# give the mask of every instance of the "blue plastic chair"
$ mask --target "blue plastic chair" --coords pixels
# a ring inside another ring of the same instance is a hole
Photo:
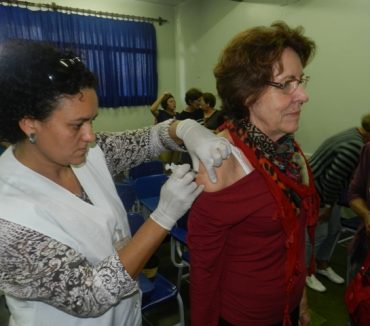
[[[139,286],[143,294],[142,299],[142,311],[143,313],[150,310],[153,308],[170,300],[176,298],[178,305],[180,322],[177,325],[185,326],[184,309],[183,302],[180,294],[176,286],[158,272],[155,277],[154,281],[151,281],[142,274],[138,277]],[[145,221],[144,217],[140,213],[128,212],[128,220],[132,235],[135,233]]]
[[[132,183],[126,182],[120,182],[122,183],[117,183],[115,184],[117,191],[118,194],[127,212],[132,210],[134,205],[137,200],[137,197],[135,189]]]
[[[135,190],[138,200],[140,204],[140,209],[143,215],[146,217],[155,209],[159,200],[161,188],[168,178],[168,176],[164,174],[158,174],[154,175],[146,176],[138,178],[133,182],[133,186]]]
[[[170,245],[171,253],[171,260],[174,265],[178,270],[177,281],[177,288],[180,290],[183,278],[188,277],[189,273],[184,274],[184,269],[190,267],[190,261],[189,252],[187,246],[187,214],[185,214],[170,231],[171,241]]]
[[[161,188],[168,178],[168,176],[164,174],[153,174],[155,175],[150,175],[137,178],[133,183],[133,186],[136,192],[137,196],[139,200],[143,198],[154,197],[159,197]]]
[[[164,173],[164,169],[163,162],[159,160],[155,160],[151,161],[142,163],[139,165],[130,169],[128,173],[129,179],[134,180],[135,180],[140,177],[157,174],[162,174]]]

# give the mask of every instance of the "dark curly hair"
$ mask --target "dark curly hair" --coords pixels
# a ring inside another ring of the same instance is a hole
[[[246,30],[236,35],[225,48],[214,70],[218,93],[222,101],[222,109],[225,115],[232,119],[238,120],[250,114],[245,106],[246,99],[249,105],[253,104],[260,96],[266,87],[266,81],[271,80],[273,76],[273,67],[277,61],[281,70],[283,69],[281,61],[281,57],[284,50],[289,47],[293,49],[298,55],[304,68],[315,53],[316,47],[314,42],[303,34],[303,27],[291,28],[284,22],[274,22],[271,27],[259,26]]]
[[[174,96],[172,94],[168,93],[169,94],[165,94],[162,99],[161,103],[161,107],[166,110],[168,109],[168,100],[172,98],[174,98]]]
[[[97,84],[95,76],[89,71],[74,53],[62,51],[46,43],[14,40],[0,45],[0,141],[6,141],[13,144],[23,140],[26,136],[19,126],[19,121],[26,117],[33,118],[42,121],[48,118],[56,108],[57,102],[63,95],[75,95],[85,88],[91,88],[96,89]]]

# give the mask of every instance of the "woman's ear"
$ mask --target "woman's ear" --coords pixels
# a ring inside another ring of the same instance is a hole
[[[252,95],[250,96],[244,100],[244,106],[246,109],[246,110],[256,102],[256,100],[255,96]]]
[[[35,123],[36,125],[36,120],[32,118],[23,117],[19,122],[19,126],[22,131],[28,136],[35,133],[36,132],[36,128]]]

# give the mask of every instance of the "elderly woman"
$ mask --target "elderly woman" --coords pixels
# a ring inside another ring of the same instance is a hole
[[[187,120],[177,124],[170,120],[150,128],[124,132],[94,134],[92,124],[98,113],[95,77],[74,54],[61,51],[40,43],[12,42],[0,46],[0,140],[13,144],[0,156],[0,290],[4,292],[10,312],[10,326],[32,325],[79,326],[126,325],[141,326],[141,299],[135,278],[179,217],[185,213],[204,187],[195,185],[194,174],[186,165],[177,168],[162,189],[158,207],[131,239],[126,213],[115,189],[112,177],[124,169],[150,159],[166,149],[176,149],[182,140],[194,158],[200,158],[208,167],[213,179],[212,168],[229,155],[229,145],[195,122]],[[195,136],[203,141],[196,150],[193,145]]]
[[[293,29],[281,21],[268,27],[256,27],[242,32],[233,38],[224,50],[214,70],[218,92],[223,104],[224,113],[231,119],[224,124],[224,135],[234,142],[233,156],[216,170],[218,182],[211,184],[201,168],[197,181],[206,185],[205,191],[197,199],[190,211],[188,241],[190,253],[191,277],[191,315],[192,325],[201,326],[231,325],[242,326],[299,325],[308,325],[309,319],[304,289],[306,272],[305,263],[305,226],[314,224],[318,209],[318,200],[309,168],[300,148],[293,138],[293,134],[298,128],[302,105],[309,100],[304,88],[309,78],[302,71],[314,53],[315,43],[304,35],[301,27]]]

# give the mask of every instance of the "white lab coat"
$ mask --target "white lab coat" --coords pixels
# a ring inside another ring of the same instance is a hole
[[[117,235],[130,236],[127,215],[115,189],[114,183],[108,169],[101,149],[96,146],[88,152],[86,163],[73,169],[79,181],[94,205],[86,203],[65,189],[23,165],[14,157],[11,146],[0,157],[0,182],[2,190],[0,196],[0,207],[1,217],[35,230],[61,242],[73,248],[87,258],[90,263],[95,264],[107,257],[114,254],[114,243],[118,240]],[[86,326],[136,326],[141,325],[141,297],[139,291],[121,300],[119,304],[113,307],[97,318],[77,318],[43,302],[19,300],[7,295],[7,301],[11,314],[9,326]]]

